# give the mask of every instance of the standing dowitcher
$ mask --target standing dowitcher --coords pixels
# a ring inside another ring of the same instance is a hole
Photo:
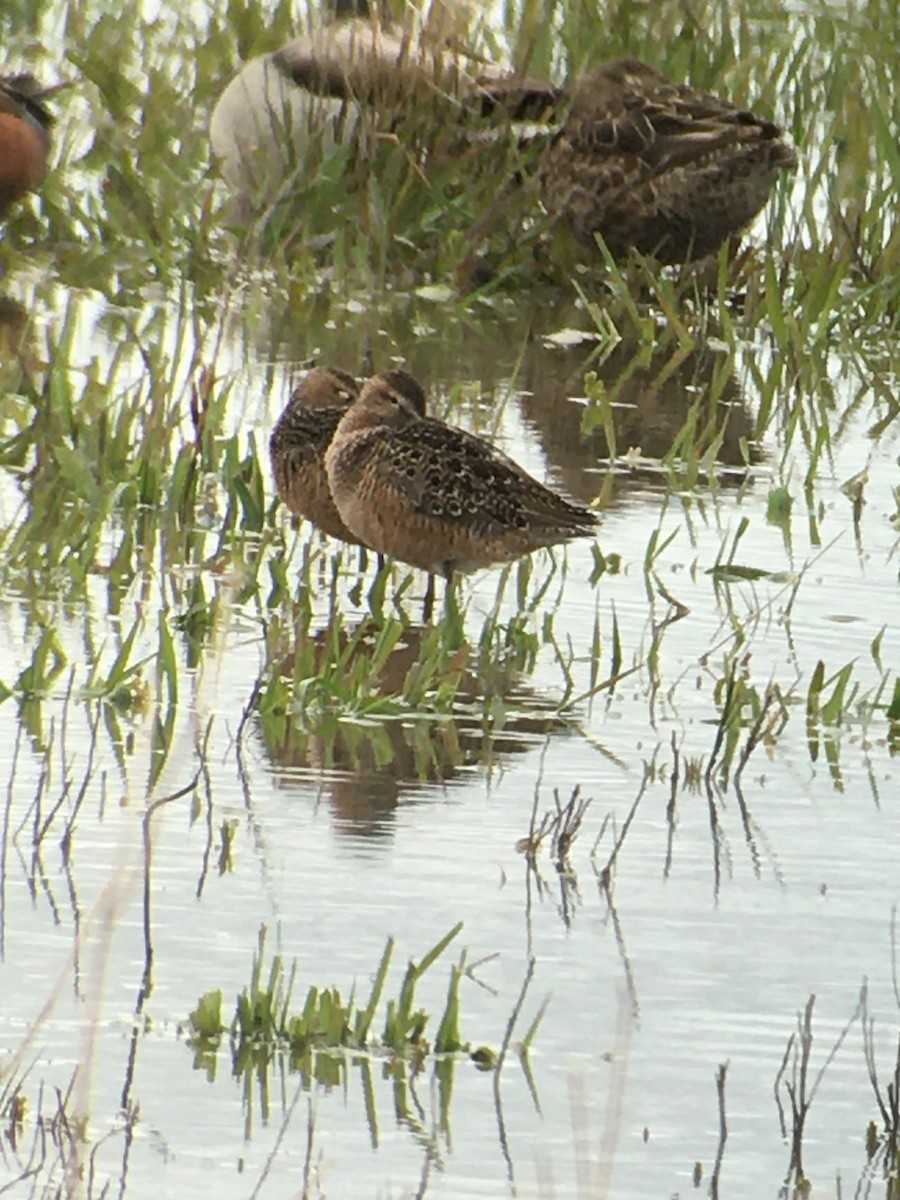
[[[0,76],[0,217],[4,216],[13,203],[38,186],[46,175],[49,144],[49,132],[53,122],[53,117],[43,102],[56,93],[62,85],[43,87],[30,73]]]
[[[550,213],[569,224],[579,239],[592,245],[598,232],[614,257],[621,258],[633,249],[667,263],[687,262],[715,253],[724,241],[747,225],[765,205],[779,172],[796,167],[796,154],[779,126],[716,96],[667,79],[654,68],[633,58],[622,58],[585,74],[576,83],[568,116],[545,154],[541,172],[545,205]]]
[[[425,399],[421,385],[408,373],[397,369],[372,377],[340,422],[324,459],[333,498],[343,522],[361,541],[384,554],[451,581],[454,574],[508,562],[537,549],[594,533],[599,519],[591,509],[565,499],[536,480],[484,439],[423,414]]]
[[[355,544],[361,541],[344,524],[332,499],[324,465],[324,457],[339,422],[358,394],[358,384],[353,376],[337,368],[313,368],[303,379],[292,395],[274,428],[270,440],[270,459],[278,495],[290,512],[307,519],[328,535]]]

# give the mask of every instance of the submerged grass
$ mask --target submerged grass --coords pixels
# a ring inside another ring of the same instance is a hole
[[[228,1027],[222,1021],[222,994],[220,990],[204,993],[189,1018],[192,1044],[198,1053],[197,1064],[210,1072],[214,1068],[215,1052],[226,1032],[230,1043],[235,1075],[271,1062],[280,1050],[288,1053],[291,1067],[317,1077],[311,1059],[320,1052],[344,1051],[356,1056],[363,1051],[412,1059],[419,1063],[429,1054],[455,1053],[466,1049],[459,1032],[459,988],[466,956],[458,966],[452,966],[446,1004],[432,1047],[423,1035],[431,1015],[415,1003],[416,986],[463,928],[458,923],[417,962],[409,961],[398,995],[385,1001],[382,1036],[372,1036],[372,1026],[380,1007],[394,948],[394,940],[389,938],[374,974],[370,995],[362,1004],[356,1004],[353,993],[345,1002],[336,988],[310,986],[301,1009],[292,1012],[292,998],[297,972],[296,962],[286,978],[282,957],[276,954],[270,962],[267,978],[263,978],[267,930],[262,927],[248,985],[237,997],[235,1013]]]

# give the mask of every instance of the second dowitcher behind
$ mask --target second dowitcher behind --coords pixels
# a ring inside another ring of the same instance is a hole
[[[274,428],[270,440],[270,459],[278,495],[290,512],[307,519],[328,535],[357,545],[360,541],[344,524],[332,499],[324,465],[324,456],[340,420],[358,394],[358,384],[353,376],[339,369],[318,367],[309,371],[295,390]]]

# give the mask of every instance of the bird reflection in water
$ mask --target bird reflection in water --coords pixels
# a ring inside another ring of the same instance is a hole
[[[500,759],[523,754],[554,730],[565,731],[568,724],[554,712],[542,711],[538,695],[522,686],[514,666],[499,665],[496,676],[487,680],[482,670],[476,673],[470,648],[464,646],[448,660],[444,683],[453,688],[453,714],[358,719],[328,713],[314,723],[257,720],[257,731],[280,787],[308,794],[313,784],[329,803],[337,831],[346,836],[389,837],[396,809],[402,801],[415,796],[421,799],[456,782],[465,783],[473,770],[488,769]],[[370,693],[385,698],[404,695],[410,675],[423,660],[423,639],[434,634],[433,626],[406,626],[402,639],[386,658],[375,682],[369,681]],[[317,656],[335,654],[334,630],[327,628],[314,633]],[[504,696],[502,725],[491,717],[491,697]],[[359,635],[359,628],[338,631],[338,651]],[[295,654],[287,655],[277,670],[284,678],[293,676]],[[357,647],[361,655],[371,650],[362,638]]]
[[[604,356],[585,353],[584,347],[549,352],[543,345],[527,356],[520,379],[522,416],[537,435],[560,484],[576,499],[587,500],[596,497],[599,489],[598,471],[612,458],[622,460],[632,449],[641,451],[630,471],[617,471],[607,476],[604,506],[625,490],[660,480],[658,464],[689,430],[692,449],[701,457],[714,447],[715,462],[722,471],[721,483],[740,482],[749,462],[759,459],[752,445],[753,422],[727,356],[702,344],[685,353],[664,338],[649,357],[645,348],[625,339]],[[610,406],[611,432],[600,422],[589,433],[584,433],[585,406],[572,398],[585,395],[584,379],[592,371]]]

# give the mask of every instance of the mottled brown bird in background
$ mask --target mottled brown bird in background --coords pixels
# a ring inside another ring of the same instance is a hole
[[[624,258],[632,248],[665,263],[682,263],[714,254],[725,240],[745,227],[764,206],[780,171],[796,167],[796,152],[777,125],[720,98],[687,85],[672,83],[653,67],[634,59],[623,57],[587,73],[576,82],[568,115],[544,155],[540,171],[544,202],[550,214],[570,225],[578,240],[593,245],[599,232],[614,258]]]
[[[44,87],[29,72],[15,75],[0,75],[0,219],[16,201],[39,186],[47,172],[49,144],[49,132],[55,120],[43,102],[58,91],[61,85]]]

